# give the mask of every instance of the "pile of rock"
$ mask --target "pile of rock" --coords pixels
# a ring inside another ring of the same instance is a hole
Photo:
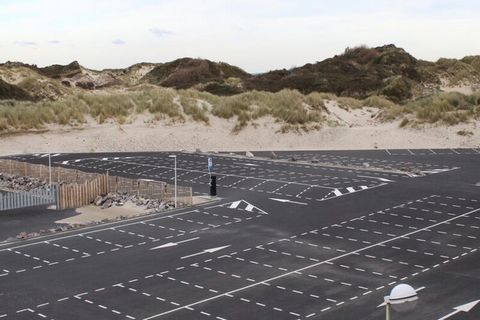
[[[97,206],[102,207],[102,209],[106,209],[115,206],[123,206],[128,202],[140,207],[157,212],[165,210],[174,208],[174,204],[171,202],[166,202],[154,199],[148,199],[135,195],[124,193],[109,193],[103,196],[99,196],[94,200],[93,204]]]
[[[29,177],[12,175],[0,173],[0,188],[4,188],[12,190],[29,191],[33,189],[47,189],[49,184],[45,181]]]
[[[416,176],[423,176],[425,175],[420,169],[412,167],[402,167],[398,169],[401,171],[403,171],[412,174]]]

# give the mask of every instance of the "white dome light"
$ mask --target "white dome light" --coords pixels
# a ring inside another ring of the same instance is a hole
[[[390,294],[389,300],[391,304],[400,304],[402,303],[414,301],[418,299],[417,293],[415,289],[409,285],[405,284],[399,284],[393,288]]]

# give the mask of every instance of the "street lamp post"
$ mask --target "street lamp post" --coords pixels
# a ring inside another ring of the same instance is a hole
[[[51,161],[51,153],[48,154],[49,171],[49,189],[51,192],[52,186],[52,178]]]
[[[174,205],[176,209],[177,207],[177,156],[175,155],[171,155],[168,157],[174,158],[174,189],[175,187],[174,196]]]
[[[405,310],[413,306],[412,302],[418,301],[418,296],[415,289],[409,285],[405,284],[399,284],[393,288],[389,296],[384,296],[384,302],[386,310],[386,320],[391,320],[391,312],[392,306],[396,310],[400,311]],[[410,304],[405,307],[401,305],[406,303]]]

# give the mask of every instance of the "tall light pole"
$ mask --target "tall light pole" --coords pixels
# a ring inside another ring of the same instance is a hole
[[[51,192],[52,184],[52,179],[51,162],[51,153],[48,154],[49,168],[49,189]]]
[[[170,158],[174,158],[174,183],[175,189],[174,194],[175,192],[174,199],[174,205],[176,209],[177,207],[177,156],[175,155],[169,155]]]

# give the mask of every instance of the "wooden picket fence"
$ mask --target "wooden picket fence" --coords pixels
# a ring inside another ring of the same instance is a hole
[[[77,208],[90,204],[100,195],[104,195],[109,192],[108,181],[108,175],[100,175],[89,181],[82,183],[64,184],[59,186],[58,200],[57,209]]]
[[[84,172],[79,170],[60,167],[52,167],[52,183],[58,185],[58,197],[57,209],[76,208],[91,204],[99,195],[105,195],[110,192],[118,192],[163,201],[174,201],[174,186],[165,182],[141,179],[133,179],[115,176],[109,176],[109,174],[100,174]],[[27,176],[38,179],[48,181],[49,177],[49,170],[48,166],[7,159],[0,159],[0,172],[21,176]],[[179,206],[185,206],[192,205],[192,187],[177,186],[177,199]]]
[[[0,172],[10,174],[10,175],[25,176],[45,181],[49,181],[50,176],[49,167],[45,165],[28,163],[10,159],[0,159]],[[99,175],[95,173],[84,172],[79,170],[53,166],[52,165],[51,170],[52,183],[83,183],[92,180]]]

